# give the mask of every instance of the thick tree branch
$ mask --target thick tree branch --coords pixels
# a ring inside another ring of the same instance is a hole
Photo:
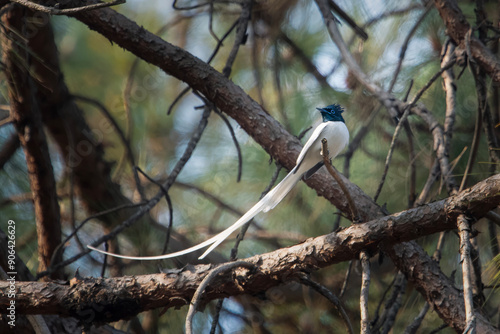
[[[500,61],[479,39],[473,36],[470,25],[455,0],[435,0],[434,3],[442,18],[447,28],[447,33],[462,50],[470,51],[469,57],[470,55],[473,61],[477,62],[482,69],[492,78],[494,82],[500,83]]]
[[[56,315],[44,315],[43,319],[50,329],[50,333],[56,333],[61,334],[65,333],[72,334],[79,332],[81,326],[76,319],[68,317],[63,318]],[[33,327],[28,321],[25,316],[16,317],[16,324],[15,328],[11,327],[8,323],[9,318],[0,319],[0,333],[11,333],[15,329],[16,333],[33,333]],[[12,271],[9,267],[8,261],[9,257],[9,240],[6,234],[0,229],[0,272],[2,269],[6,272]],[[15,254],[15,272],[17,273],[16,278],[19,281],[34,281],[35,277],[31,273],[20,257]],[[107,326],[100,326],[97,330],[94,326],[87,330],[88,334],[96,333],[103,334],[110,333],[117,334],[122,332],[118,331],[110,326],[106,325]]]
[[[239,269],[232,274],[219,277],[212,285],[205,290],[204,302],[219,298],[244,294],[257,294],[295,278],[296,273],[314,271],[333,264],[357,258],[362,250],[372,254],[377,252],[381,245],[386,249],[397,243],[410,240],[441,231],[455,229],[455,217],[465,211],[472,217],[479,218],[500,203],[500,175],[495,175],[452,197],[363,224],[356,224],[339,232],[309,239],[301,244],[248,258],[243,260],[255,266],[253,270]],[[62,283],[17,282],[16,309],[21,314],[49,314],[54,313],[77,317],[85,321],[106,322],[129,317],[143,311],[160,307],[175,307],[186,305],[205,276],[213,269],[214,265],[190,265],[182,269],[173,270],[160,274],[104,279],[87,278],[83,279],[75,278],[70,285]],[[447,306],[452,314],[465,314],[463,301],[439,306],[439,300],[432,302],[432,292],[425,292],[435,307]],[[422,267],[422,271],[432,271],[433,275],[446,278],[437,265],[425,261],[421,264],[413,263]],[[424,252],[415,244],[404,244],[411,245],[408,249],[396,246],[391,252],[399,263],[399,254],[412,251]],[[9,301],[5,292],[9,285],[0,281],[0,307],[5,306]],[[410,269],[406,275],[411,276],[414,269]],[[478,329],[482,320],[478,318]],[[400,264],[404,267],[410,264]]]
[[[85,120],[83,111],[76,104],[65,83],[63,74],[59,65],[59,58],[53,35],[53,32],[48,15],[38,12],[36,21],[32,19],[30,27],[21,35],[27,39],[30,51],[33,55],[30,70],[33,75],[34,96],[38,104],[43,123],[59,148],[63,156],[65,165],[70,168],[73,174],[76,192],[84,207],[91,214],[96,214],[114,208],[133,204],[121,191],[120,186],[111,179],[111,165],[104,157],[103,139],[111,130],[108,122],[100,122],[97,126],[91,127]],[[107,226],[113,226],[129,217],[136,210],[128,208],[98,217]],[[170,243],[172,249],[177,250],[184,249],[187,241],[174,232],[175,239]],[[12,9],[19,18],[31,11],[16,4],[11,4]],[[144,229],[139,229],[128,233],[137,235]],[[211,260],[221,259],[216,257]]]
[[[39,105],[35,97],[36,93],[35,82],[37,78],[32,76],[30,70],[34,62],[32,54],[30,39],[19,38],[19,32],[28,30],[27,21],[33,19],[33,12],[26,15],[21,14],[22,8],[13,5],[2,17],[2,26],[5,31],[2,35],[2,44],[3,58],[6,68],[6,74],[9,87],[10,114],[26,157],[26,161],[35,211],[38,240],[38,248],[39,270],[44,271],[50,266],[53,253],[61,241],[61,230],[59,206],[56,190],[55,180],[46,137],[43,129]],[[53,275],[54,279],[58,275]]]
[[[140,28],[134,23],[109,9],[103,9],[91,16],[84,12],[74,16],[112,41],[150,63],[162,68],[165,72],[186,82],[194,89],[199,91],[223,111],[235,119],[245,131],[251,135],[269,154],[287,168],[292,168],[300,148],[297,140],[291,136],[254,101],[241,89],[227,80],[219,73],[195,57]],[[432,115],[424,108],[416,107],[411,110],[418,114],[428,125],[433,134],[437,156],[442,170],[448,176],[449,164],[444,148],[443,131]],[[310,186],[317,190],[318,194],[323,195],[344,212],[349,212],[347,201],[342,201],[340,188],[331,188],[325,178],[325,173],[320,173],[308,182]],[[366,221],[382,215],[381,209],[357,187],[346,181],[351,193],[357,201],[362,220]],[[358,79],[363,79],[371,92],[390,110],[403,110],[405,105],[371,83],[360,69]],[[453,178],[447,177],[447,185],[450,190],[454,188]],[[405,245],[397,245],[394,250],[405,251]]]
[[[442,128],[431,113],[424,106],[416,105],[418,99],[414,98],[411,105],[400,100],[391,94],[385,91],[378,85],[369,78],[356,61],[350,52],[340,33],[335,19],[329,9],[327,0],[315,0],[320,10],[331,38],[338,48],[346,65],[359,82],[385,106],[392,117],[401,117],[406,108],[421,118],[428,126],[434,141],[434,148],[448,192],[451,193],[457,188],[455,180],[450,174],[450,166],[447,152],[444,144],[445,142]]]
[[[403,268],[407,278],[426,299],[427,301],[439,315],[451,327],[459,333],[465,332],[466,324],[466,319],[463,293],[454,286],[454,282],[451,280],[440,271],[438,263],[427,255],[423,249],[413,242],[408,243],[403,243],[404,247],[394,248],[388,247],[384,249],[398,268]],[[476,319],[476,328],[478,333],[482,333],[489,334],[498,333],[498,329],[494,328],[478,311]]]
[[[242,128],[275,159],[283,166],[290,170],[295,166],[296,159],[301,149],[300,141],[290,134],[255,101],[249,97],[247,93],[209,65],[184,50],[169,43],[139,26],[134,22],[108,8],[96,11],[79,13],[73,16],[110,40],[149,63],[157,66],[169,74],[187,83],[195,90],[202,94],[222,111],[237,121]],[[325,197],[342,211],[346,213],[351,211],[340,187],[331,184],[329,175],[325,171],[321,171],[307,181],[308,185],[317,191],[318,195]],[[357,199],[362,221],[367,221],[382,214],[381,209],[358,187],[341,176],[353,197]]]

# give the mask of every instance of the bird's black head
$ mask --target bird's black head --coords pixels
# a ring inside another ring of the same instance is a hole
[[[315,108],[318,109],[321,113],[323,118],[323,122],[332,121],[340,121],[345,123],[345,122],[341,114],[345,111],[344,110],[340,105],[336,104],[333,104],[323,108]]]

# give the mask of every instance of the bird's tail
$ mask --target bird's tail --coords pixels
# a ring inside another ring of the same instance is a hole
[[[297,166],[296,168],[295,166],[283,180],[263,197],[261,201],[263,204],[262,211],[267,212],[272,209],[283,200],[283,199],[297,183],[301,178],[303,174],[296,173]]]
[[[283,180],[250,209],[237,221],[232,225],[214,237],[216,239],[212,244],[198,259],[202,259],[207,255],[228,237],[237,229],[255,217],[259,212],[266,212],[274,208],[288,193],[300,179],[301,175],[295,173],[295,167]]]
[[[204,258],[214,249],[236,230],[255,217],[260,211],[266,212],[274,208],[288,193],[300,179],[302,174],[296,173],[296,168],[294,168],[283,180],[250,209],[239,219],[232,225],[213,237],[199,244],[181,251],[163,255],[144,257],[138,257],[121,255],[103,251],[95,248],[89,245],[87,247],[98,252],[117,257],[126,259],[139,260],[155,260],[166,259],[185,255],[205,247],[210,246],[199,258],[200,259]]]

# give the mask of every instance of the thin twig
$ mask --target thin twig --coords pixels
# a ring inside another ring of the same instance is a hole
[[[192,321],[195,313],[201,301],[202,294],[206,288],[216,277],[218,275],[234,268],[239,267],[252,268],[254,265],[251,263],[243,261],[237,261],[224,264],[215,268],[209,272],[202,281],[198,287],[192,298],[186,318],[186,334],[192,334]]]
[[[406,105],[402,116],[394,132],[393,136],[387,156],[382,177],[373,200],[376,202],[380,194],[386,178],[391,160],[393,155],[397,138],[398,137],[402,127],[410,113],[412,109],[425,92],[444,71],[450,68],[456,63],[454,59],[444,66],[436,73],[431,78],[417,93],[410,103]]]
[[[106,268],[107,266],[108,255],[106,254],[104,254],[104,258],[102,262],[102,265],[100,277],[104,277]],[[109,250],[109,247],[107,242],[105,242],[104,245],[104,250],[107,251]]]
[[[393,89],[398,77],[401,70],[402,64],[405,57],[408,46],[412,38],[416,32],[418,28],[422,23],[425,18],[430,11],[430,10],[434,8],[433,4],[430,0],[426,6],[426,10],[421,14],[412,28],[409,32],[404,41],[400,51],[399,58],[393,77],[388,89],[388,92],[392,92]]]
[[[329,9],[328,0],[315,0],[324,19],[327,29],[332,40],[337,46],[345,64],[360,83],[365,87],[367,91],[375,96],[387,110],[391,117],[399,117],[398,110],[403,111],[407,105],[392,95],[385,91],[373,81],[368,76],[362,69],[347,47],[337,26],[335,19]],[[455,179],[448,174],[449,170],[449,162],[443,147],[444,141],[441,127],[429,110],[422,106],[415,106],[414,113],[418,115],[429,126],[429,130],[432,134],[434,142],[434,146],[446,185],[448,189],[454,189],[455,185]]]
[[[130,68],[123,93],[123,99],[125,126],[124,136],[129,144],[131,142],[132,126],[133,121],[131,116],[130,99],[131,93],[133,86],[134,80],[134,76],[139,64],[140,58],[136,57],[133,62]],[[117,179],[121,173],[123,168],[126,156],[125,154],[122,154],[112,175],[112,179]],[[133,175],[136,175],[135,170]],[[140,193],[141,197],[144,194]],[[145,200],[145,197],[140,199]],[[132,164],[132,169],[134,166]]]
[[[198,193],[202,196],[206,198],[210,201],[215,203],[219,207],[230,212],[231,213],[236,216],[241,216],[245,213],[228,204],[219,198],[212,194],[202,189],[197,186],[179,181],[174,182],[174,186],[186,189],[192,190]]]
[[[312,280],[309,276],[302,272],[301,271],[298,275],[301,283],[310,287],[330,301],[336,308],[339,312],[348,332],[349,333],[353,334],[354,332],[353,328],[347,313],[340,299],[336,296],[328,289],[324,286]]]
[[[219,43],[221,42],[217,35],[216,34],[213,29],[213,23],[214,5],[214,0],[210,0],[209,5],[209,31],[213,38]]]
[[[236,20],[233,24],[227,31],[219,41],[214,49],[214,50],[211,55],[207,61],[207,64],[210,64],[211,62],[215,57],[223,44],[223,42],[237,26],[239,21],[240,20]],[[167,111],[167,115],[170,115],[174,108],[177,103],[181,100],[184,95],[188,93],[191,89],[192,88],[188,86],[181,91],[170,105]]]
[[[309,57],[285,32],[281,31],[278,37],[280,41],[282,41],[288,45],[295,56],[300,60],[307,71],[313,75],[318,83],[324,88],[331,90],[334,90],[328,81],[328,77],[324,75],[319,71],[317,67]],[[278,49],[278,45],[276,42],[275,47],[276,52],[274,58],[275,62],[275,66],[274,66],[276,85],[278,89],[278,92],[281,92],[281,88],[279,85],[279,65],[280,65],[278,57],[279,54]]]
[[[473,290],[472,273],[471,252],[470,233],[471,225],[464,214],[460,214],[457,219],[457,225],[460,238],[460,252],[462,267],[464,297],[466,317],[466,328],[463,333],[476,334],[476,318],[474,310]]]
[[[212,321],[210,332],[210,334],[215,334],[219,323],[220,312],[221,312],[224,300],[223,298],[222,298],[218,300],[216,305],[214,315]]]
[[[455,77],[453,69],[451,68],[442,73],[443,82],[443,86],[446,96],[446,111],[443,136],[444,142],[444,154],[449,155],[451,140],[456,114],[456,92]],[[441,173],[439,162],[440,161],[436,160],[430,170],[429,175],[417,199],[414,204],[415,207],[424,204],[428,197],[432,186],[438,179]],[[444,43],[441,53],[441,66],[444,66],[452,60],[456,59],[455,50],[455,45],[449,40]]]
[[[370,329],[369,315],[368,306],[369,296],[370,274],[370,264],[368,255],[364,250],[360,254],[360,260],[362,268],[362,282],[360,296],[360,312],[361,318],[360,325],[361,323],[360,334],[368,334],[371,332]]]
[[[344,172],[349,169],[350,161],[354,153],[359,147],[362,141],[366,136],[373,128],[372,125],[373,121],[377,118],[378,114],[381,109],[381,106],[371,112],[368,118],[365,123],[361,126],[354,137],[349,143],[347,148],[344,154],[345,158],[344,168]]]
[[[262,76],[259,68],[259,59],[260,51],[258,48],[257,37],[255,32],[255,28],[252,29],[251,37],[252,41],[251,46],[251,54],[252,72],[254,76],[259,102],[264,110],[266,109],[264,101],[263,92]],[[254,23],[256,22],[251,22]]]
[[[222,71],[223,75],[229,79],[235,59],[241,45],[243,45],[247,37],[247,29],[251,16],[251,12],[253,1],[251,0],[245,0],[241,5],[242,9],[238,23],[235,40],[232,48],[226,61],[226,63]]]
[[[267,186],[262,192],[259,199],[262,199],[272,188],[275,184],[279,176],[280,172],[283,167],[277,162],[276,163],[276,167],[275,171],[272,176],[270,181]]]
[[[441,174],[440,166],[438,160],[436,159],[433,164],[429,171],[429,174],[427,179],[419,195],[414,203],[414,207],[418,207],[426,202],[429,196],[432,187],[437,180]]]
[[[441,325],[435,329],[428,333],[431,334],[436,334],[443,330],[444,329],[448,327],[449,327],[448,324],[445,323]]]
[[[371,326],[373,326],[379,321],[380,317],[380,310],[385,299],[387,295],[394,285],[398,276],[399,272],[395,274],[392,280],[389,285],[387,285],[380,299],[374,314],[373,319],[371,322]]]
[[[407,281],[403,273],[398,272],[395,279],[394,287],[391,294],[389,298],[385,304],[385,309],[383,314],[379,323],[379,327],[381,327],[381,333],[389,333],[393,327],[396,319],[397,314],[400,309],[402,305],[402,299],[406,289]],[[379,331],[372,328],[372,329],[375,332]]]
[[[216,108],[214,108],[216,114],[223,120],[229,131],[237,152],[238,161],[238,165],[237,182],[240,182],[242,174],[243,159],[240,146],[233,128],[231,124],[225,115]]]
[[[405,8],[388,11],[381,14],[368,20],[368,21],[361,27],[366,28],[382,20],[391,16],[402,15],[404,15],[414,10],[424,9],[425,8],[422,4],[418,3],[414,3]]]
[[[87,217],[77,226],[73,230],[56,248],[53,254],[52,258],[51,263],[54,263],[54,267],[54,271],[58,269],[61,264],[52,262],[57,258],[61,258],[65,248],[64,247],[69,240],[87,223],[92,220],[108,214],[114,213],[121,210],[129,208],[139,207],[146,204],[146,202],[142,202],[140,203],[124,204],[116,207],[105,210]],[[37,275],[41,277],[50,273],[52,266],[50,267],[47,272],[42,272]]]
[[[13,157],[15,153],[21,145],[19,138],[20,137],[16,134],[18,133],[12,133],[8,139],[3,139],[4,145],[1,147],[0,152],[0,170],[2,170],[5,164]]]
[[[12,119],[13,118],[9,116],[1,120],[0,121],[0,127],[2,127],[9,124],[13,123],[15,121]]]
[[[421,310],[415,319],[410,323],[405,330],[404,334],[416,334],[419,327],[425,317],[425,316],[430,308],[430,304],[426,302]]]
[[[169,214],[169,222],[167,228],[167,233],[165,239],[165,241],[162,253],[164,253],[167,251],[173,224],[173,207],[171,199],[168,193],[167,189],[164,188],[163,185],[158,182],[152,178],[141,169],[137,166],[135,167],[145,178],[146,176],[147,180],[154,184],[158,186],[163,193],[164,196],[168,206]]]
[[[61,9],[54,7],[49,7],[45,6],[26,0],[12,0],[12,1],[24,6],[33,10],[42,12],[47,13],[51,15],[60,15],[75,14],[80,12],[93,10],[101,8],[113,6],[123,4],[127,1],[123,0],[115,0],[108,2],[87,5],[74,8]]]
[[[132,167],[136,166],[135,157],[132,148],[130,144],[130,140],[125,134],[122,130],[119,125],[111,114],[109,110],[98,100],[79,95],[72,95],[73,98],[77,99],[82,101],[93,105],[98,108],[101,112],[111,124],[115,130],[119,137],[122,143],[125,148],[129,162]],[[146,198],[143,190],[136,170],[134,168],[133,172],[135,184],[136,188],[140,195],[143,202]]]
[[[174,99],[167,110],[167,115],[170,115],[172,112],[177,103],[181,101],[181,100],[191,89],[191,87],[187,86],[189,87],[184,88]]]
[[[174,167],[172,171],[163,184],[163,186],[167,191],[176,180],[178,176],[190,158],[200,139],[202,134],[204,131],[208,122],[208,118],[211,112],[210,108],[205,108],[205,109],[197,128],[191,138],[183,154]],[[127,228],[137,221],[156,205],[164,195],[161,189],[157,194],[146,203],[142,203],[138,211],[137,211],[126,220],[116,227],[109,233],[101,237],[92,243],[92,247],[96,247],[102,243],[114,238],[125,229]],[[38,277],[42,277],[52,273],[53,272],[58,269],[76,261],[92,251],[88,249],[72,257],[61,262],[45,271],[38,274]]]
[[[485,82],[483,76],[482,79],[479,73],[481,71],[477,65],[472,65],[474,76],[476,83],[476,90],[477,94],[478,106],[476,114],[476,119],[474,133],[468,160],[460,186],[459,191],[463,190],[467,185],[467,181],[469,176],[472,172],[473,165],[476,163],[476,158],[478,151],[480,142],[481,132],[483,121],[483,113],[485,109],[486,105],[486,100],[485,102],[486,95],[484,87]]]
[[[282,118],[282,123],[285,129],[291,131],[291,127],[289,118],[285,110],[286,105],[285,104],[285,100],[283,95],[283,91],[281,83],[281,69],[282,65],[281,56],[279,49],[279,44],[276,40],[274,44],[273,63],[273,67],[272,71],[273,75],[273,81],[276,91],[278,102],[278,107],[279,105],[278,111]]]
[[[340,292],[339,294],[339,298],[342,299],[347,289],[347,286],[350,279],[350,276],[351,274],[354,261],[352,259],[350,262],[349,260],[349,265],[345,275],[344,281]]]
[[[364,30],[363,28],[356,24],[356,22],[332,0],[329,0],[329,4],[332,10],[336,12],[355,32],[359,37],[365,41],[368,39],[368,35]]]
[[[405,334],[415,334],[420,326],[427,313],[430,308],[430,304],[426,302],[417,316],[412,322],[405,330]],[[434,261],[439,263],[441,258],[442,250],[444,246],[444,243],[447,232],[441,232],[439,236],[435,251],[432,257]]]
[[[359,223],[360,220],[357,208],[348,190],[343,181],[334,168],[331,163],[329,159],[328,150],[328,144],[326,138],[321,139],[322,146],[321,150],[323,157],[323,161],[328,171],[332,176],[338,184],[342,190],[346,198],[348,203],[351,210],[351,218],[354,223]]]

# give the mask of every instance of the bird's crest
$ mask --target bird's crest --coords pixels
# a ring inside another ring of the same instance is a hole
[[[332,121],[340,121],[345,123],[345,122],[341,114],[345,111],[344,110],[339,104],[334,104],[321,108],[315,108],[321,112],[323,118],[323,122]]]

